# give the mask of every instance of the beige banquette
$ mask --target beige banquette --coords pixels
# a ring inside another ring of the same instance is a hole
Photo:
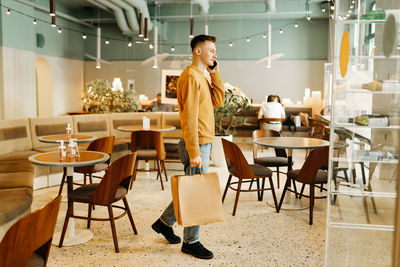
[[[116,137],[112,161],[129,152],[130,134],[118,130],[118,126],[142,124],[142,119],[145,115],[150,118],[150,123],[156,125],[172,125],[176,127],[176,131],[164,133],[165,143],[171,143],[176,145],[181,136],[179,114],[175,112],[135,112],[131,113],[113,113],[107,114],[69,115],[49,117],[40,117],[20,119],[0,120],[0,238],[13,222],[30,211],[33,190],[40,188],[59,184],[62,176],[62,168],[47,167],[32,165],[27,158],[36,153],[52,151],[56,151],[58,145],[40,142],[38,138],[42,136],[65,133],[68,122],[72,127],[74,134],[86,134],[93,135],[98,138],[112,135]],[[80,149],[85,149],[88,144],[80,144]],[[73,179],[82,179],[79,176]]]

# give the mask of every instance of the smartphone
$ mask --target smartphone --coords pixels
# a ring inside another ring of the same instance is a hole
[[[213,70],[217,65],[217,61],[214,61],[213,65],[212,66],[208,66],[209,68],[209,69]]]

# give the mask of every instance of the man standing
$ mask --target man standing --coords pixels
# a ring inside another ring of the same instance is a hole
[[[190,174],[190,167],[192,174],[198,174],[200,170],[204,173],[208,172],[209,159],[211,151],[211,143],[214,137],[215,126],[214,125],[214,112],[213,107],[221,107],[224,102],[224,85],[220,74],[218,65],[214,68],[210,68],[216,61],[217,57],[215,44],[216,38],[212,36],[202,35],[198,35],[192,39],[190,44],[192,49],[193,59],[192,64],[185,69],[178,80],[177,87],[177,98],[182,129],[182,139],[179,144],[180,159],[184,165],[185,174]],[[212,259],[213,253],[204,247],[199,241],[199,226],[184,227],[184,238],[181,251],[202,259]],[[180,237],[174,234],[172,227],[176,220],[173,207],[172,201],[159,219],[151,226],[157,233],[161,233],[171,244],[177,244],[181,242]],[[210,74],[211,82],[206,76],[206,70]]]

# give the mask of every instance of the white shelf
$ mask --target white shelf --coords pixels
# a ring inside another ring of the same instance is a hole
[[[356,191],[352,190],[332,190],[331,194],[334,195],[341,196],[360,197],[367,197],[386,198],[395,198],[397,197],[397,193],[377,192],[362,191],[360,190]]]
[[[366,163],[377,163],[394,164],[398,164],[398,159],[377,160],[368,160],[361,158],[355,158],[351,159],[345,158],[332,157],[332,161],[338,162],[355,163],[363,162]]]
[[[394,90],[388,91],[390,90],[380,91],[373,91],[366,89],[348,89],[344,90],[337,90],[336,94],[337,93],[341,92],[350,93],[359,93],[376,94],[400,94],[400,90]]]
[[[357,23],[364,24],[380,23],[384,23],[387,21],[385,20],[374,20],[360,19],[361,20],[354,19],[346,20],[348,19],[344,20],[336,20],[336,23],[341,24],[359,24]]]
[[[362,230],[369,230],[388,231],[393,231],[395,230],[394,226],[390,225],[378,225],[366,224],[348,223],[332,222],[328,222],[327,225],[328,227],[333,228],[349,229]]]
[[[334,123],[334,127],[336,128],[338,127],[349,128],[366,129],[400,129],[400,125],[393,125],[384,127],[384,126],[377,127],[363,126],[358,125],[353,123]]]

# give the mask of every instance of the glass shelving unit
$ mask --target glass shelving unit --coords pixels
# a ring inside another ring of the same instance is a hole
[[[330,114],[330,140],[340,140],[346,145],[340,148],[330,147],[329,189],[327,223],[326,266],[392,266],[399,252],[394,250],[397,229],[398,205],[398,197],[397,190],[399,178],[400,116],[400,41],[398,43],[400,26],[400,0],[375,1],[367,0],[336,0],[335,18],[331,27],[334,33],[333,56],[333,72]],[[391,29],[387,19],[392,15],[395,22],[393,40],[387,37]],[[393,48],[388,56],[388,41],[393,41]],[[348,47],[345,41],[344,32],[348,33]],[[368,123],[364,122],[369,114]],[[386,124],[383,118],[388,119]]]

